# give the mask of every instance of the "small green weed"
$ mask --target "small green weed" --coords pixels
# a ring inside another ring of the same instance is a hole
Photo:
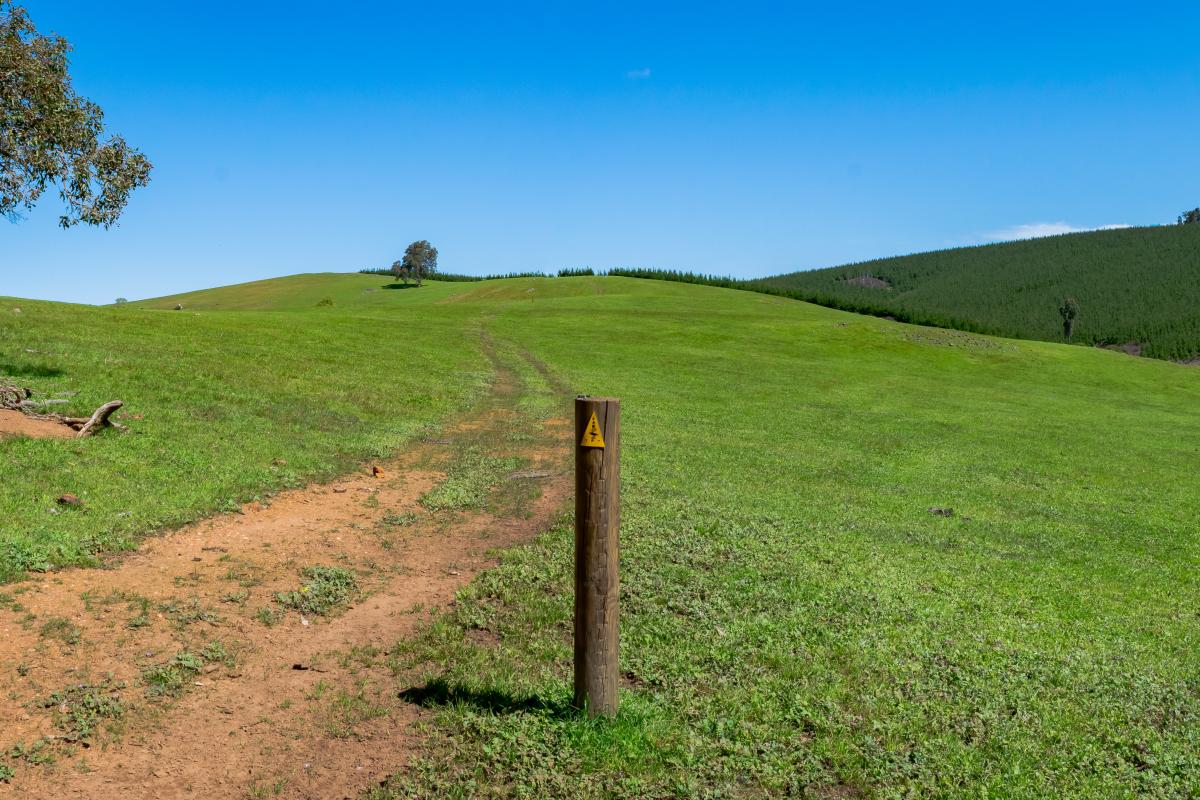
[[[127,621],[126,626],[131,629],[137,629],[151,625],[150,612],[152,604],[149,598],[139,595],[129,598],[129,610],[138,612]]]
[[[243,588],[235,591],[228,592],[222,595],[221,602],[239,605],[245,605],[249,597],[249,592]]]
[[[182,694],[186,681],[200,672],[204,665],[203,658],[186,651],[182,651],[168,662],[148,668],[142,672],[142,679],[146,687],[145,691],[146,697],[174,697]]]
[[[194,587],[202,583],[203,577],[199,572],[194,571],[182,576],[175,576],[172,583],[177,587]]]
[[[42,626],[39,632],[42,638],[56,640],[66,647],[74,647],[82,640],[82,630],[75,624],[64,617],[55,616],[48,619]]]
[[[350,692],[340,689],[336,691],[330,700],[325,721],[325,728],[328,735],[334,738],[343,739],[351,738],[357,735],[357,727],[364,722],[388,716],[390,710],[378,702],[378,697],[374,698],[369,697],[367,691],[368,684],[366,680],[356,682],[354,691]]]
[[[220,663],[228,667],[233,667],[236,662],[236,653],[232,651],[225,643],[219,640],[214,640],[206,645],[201,652],[201,656],[206,662],[213,663]]]
[[[151,621],[149,616],[152,605],[150,599],[136,592],[113,590],[102,596],[93,591],[86,591],[81,594],[85,610],[94,615],[98,615],[102,606],[106,607],[121,603],[125,603],[129,611],[138,613],[125,623],[128,628],[134,629],[148,626]]]
[[[86,745],[91,739],[98,726],[105,720],[121,719],[125,709],[119,693],[126,685],[108,678],[98,684],[78,684],[53,693],[40,702],[41,707],[54,709],[54,725],[63,732],[62,740],[68,743]]]
[[[234,561],[226,572],[223,579],[237,582],[243,588],[251,588],[263,584],[263,569],[259,565],[243,561]]]
[[[152,666],[142,671],[142,680],[145,685],[145,693],[148,698],[167,697],[176,697],[183,693],[188,682],[203,670],[208,663],[221,663],[231,667],[234,662],[234,657],[223,643],[215,641],[206,645],[199,654],[186,651],[179,652],[170,660],[162,664]]]
[[[247,796],[252,800],[261,800],[264,798],[281,796],[290,779],[285,778],[281,778],[271,782],[261,783],[256,782],[248,792]]]
[[[411,525],[418,520],[418,515],[413,512],[398,513],[392,512],[385,515],[382,519],[382,524],[395,527],[406,527]]]
[[[173,600],[158,604],[157,608],[169,618],[175,626],[181,628],[199,622],[203,622],[213,625],[219,625],[223,619],[212,609],[204,608],[198,597],[193,597],[185,601]]]
[[[354,645],[347,651],[337,654],[337,661],[342,668],[356,671],[360,668],[368,668],[374,665],[382,653],[381,649],[368,645]]]
[[[283,612],[278,609],[268,606],[260,607],[253,617],[266,627],[272,627],[283,618]]]
[[[42,765],[51,763],[56,759],[49,739],[41,738],[36,740],[30,745],[26,745],[21,741],[7,751],[7,755],[10,759],[23,761],[31,765]]]
[[[302,576],[308,581],[299,590],[277,593],[276,600],[283,606],[305,613],[317,615],[324,615],[337,608],[345,606],[359,591],[357,581],[351,572],[345,568],[324,566],[316,566],[303,569]]]

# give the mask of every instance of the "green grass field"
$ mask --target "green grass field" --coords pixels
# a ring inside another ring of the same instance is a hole
[[[1144,355],[1166,359],[1188,359],[1200,353],[1200,224],[1101,231],[909,255],[774,277],[752,283],[793,291],[828,305],[963,330],[1050,341],[1062,341],[1063,327],[1057,310],[1064,297],[1075,297],[1081,309],[1072,341],[1084,344],[1140,344]],[[886,281],[890,286],[865,286],[847,281],[867,276]]]
[[[490,368],[479,350],[480,321],[447,314],[415,324],[396,317],[372,321],[321,310],[303,314],[154,312],[132,307],[95,308],[0,298],[0,376],[36,390],[35,398],[62,396],[70,402],[53,410],[86,415],[106,400],[121,399],[130,433],[62,443],[16,439],[0,442],[7,474],[0,486],[0,579],[22,572],[90,562],[94,553],[130,546],[140,533],[182,524],[215,511],[232,510],[268,491],[342,473],[358,460],[388,453],[486,391]],[[83,509],[59,509],[54,499],[68,491],[85,500]],[[426,298],[443,289],[430,286]]]
[[[397,689],[438,709],[422,760],[376,796],[618,797],[1185,797],[1200,794],[1200,621],[1196,585],[1200,371],[1103,351],[902,325],[748,292],[617,278],[525,279],[389,290],[379,275],[300,276],[105,310],[8,300],[0,304],[0,370],[44,392],[74,391],[79,410],[115,396],[128,401],[133,433],[72,442],[0,441],[7,473],[0,491],[0,551],[6,571],[86,561],[94,552],[128,545],[136,535],[341,468],[394,447],[485,392],[488,370],[480,335],[530,352],[575,391],[620,396],[623,402],[622,713],[614,723],[587,722],[570,710],[571,531],[567,520],[474,581],[454,607],[392,653]],[[83,495],[86,512],[49,513],[62,490]],[[499,644],[478,643],[477,628],[492,632]]]

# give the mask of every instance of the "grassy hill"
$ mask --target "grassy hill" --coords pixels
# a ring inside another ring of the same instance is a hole
[[[1057,310],[1064,296],[1074,297],[1082,306],[1073,341],[1086,344],[1140,345],[1142,355],[1166,359],[1187,359],[1200,355],[1200,225],[1111,230],[917,254],[769,278],[758,283],[791,291],[827,305],[916,322],[1004,336],[1062,342],[1062,323]]]
[[[570,695],[571,529],[559,524],[485,574],[417,639],[395,650],[398,675],[414,664],[464,697],[508,698],[507,704],[455,702],[439,710],[424,758],[374,796],[707,797],[1179,797],[1200,793],[1200,661],[1198,483],[1190,477],[1200,456],[1200,371],[1099,350],[909,326],[750,292],[620,278],[525,279],[392,289],[380,275],[298,276],[105,309],[0,300],[0,370],[47,394],[71,392],[80,411],[117,395],[128,402],[132,432],[73,442],[0,440],[0,562],[6,570],[58,568],[131,543],[137,536],[342,468],[363,456],[397,447],[484,392],[489,372],[480,337],[533,354],[575,391],[623,399],[622,668],[628,679],[619,720],[594,724],[562,710]],[[85,497],[87,513],[50,513],[63,490]],[[1190,236],[1173,231],[1117,232],[1121,236]],[[495,633],[495,645],[467,634],[479,627]],[[1078,292],[1087,320],[1091,295]]]
[[[165,526],[177,526],[217,510],[231,510],[267,491],[341,473],[362,458],[391,451],[487,390],[488,362],[478,351],[478,328],[453,318],[431,319],[405,329],[403,343],[390,332],[344,315],[315,312],[284,319],[271,313],[146,311],[133,305],[99,308],[0,298],[0,376],[34,389],[39,398],[63,397],[68,404],[54,408],[69,414],[85,414],[107,400],[123,399],[131,435],[60,444],[19,439],[0,441],[0,450],[14,473],[0,485],[0,579],[25,571],[89,562],[91,553],[130,546],[138,535]],[[87,499],[87,514],[56,514],[54,499],[66,491]]]

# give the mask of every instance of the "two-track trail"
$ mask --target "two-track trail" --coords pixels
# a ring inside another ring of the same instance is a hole
[[[417,743],[413,725],[426,712],[401,700],[387,663],[387,649],[452,600],[458,589],[494,560],[494,551],[529,539],[550,525],[569,497],[569,424],[565,418],[535,419],[518,411],[523,382],[499,363],[494,394],[475,412],[373,471],[276,495],[272,500],[147,540],[138,550],[115,559],[106,568],[68,570],[0,588],[0,747],[11,781],[0,784],[0,798],[354,797],[407,763]],[[277,597],[307,584],[301,570],[314,566],[338,567],[353,575],[360,589],[348,607],[323,616],[295,611]],[[485,488],[486,499],[450,494],[447,503],[420,502],[429,492],[452,483],[463,462],[474,471],[462,485]],[[479,473],[480,453],[485,464],[502,466],[500,473]]]

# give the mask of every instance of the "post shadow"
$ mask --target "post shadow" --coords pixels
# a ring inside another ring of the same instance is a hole
[[[407,702],[426,708],[436,708],[462,704],[495,714],[505,714],[541,712],[557,719],[577,717],[581,713],[565,701],[549,701],[535,695],[520,697],[498,689],[476,690],[459,683],[451,684],[444,678],[436,678],[419,687],[411,687],[400,692],[399,697]]]

